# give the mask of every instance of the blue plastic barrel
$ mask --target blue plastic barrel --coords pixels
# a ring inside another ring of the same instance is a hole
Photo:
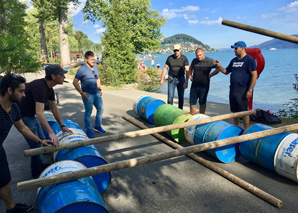
[[[244,142],[240,143],[240,151],[242,156],[246,159],[250,161],[260,165],[272,171],[275,171],[274,164],[274,157],[277,149],[280,143],[287,135],[292,134],[289,132],[284,132],[286,133],[282,133],[257,139]],[[271,129],[273,128],[262,124],[255,124],[245,131],[244,134],[247,134]]]
[[[147,120],[152,124],[154,124],[154,120],[153,119],[154,113],[159,106],[165,104],[165,102],[149,96],[144,96],[138,101],[137,106],[137,111],[139,116]]]
[[[194,138],[194,143],[197,144],[205,143],[214,141],[233,137],[238,136],[243,132],[243,129],[237,126],[235,126],[227,122],[223,121],[218,121],[214,122],[201,125],[198,125],[195,131]],[[220,161],[224,163],[229,163],[233,162],[239,158],[240,156],[239,148],[239,144],[232,144],[226,146],[220,147],[213,149],[207,150],[206,152]]]
[[[86,177],[77,180],[63,183],[46,186],[38,189],[37,196],[37,209],[39,213],[52,213],[57,212],[61,213],[80,212],[94,212],[98,213],[103,212],[107,212],[105,205],[96,185],[91,177]],[[51,165],[43,171],[39,178],[49,177],[54,175],[61,174],[69,172],[81,170],[87,168],[82,164],[75,161],[61,161]]]
[[[186,127],[184,129],[184,134],[185,138],[190,144],[194,144],[194,137],[195,131],[198,125],[194,125],[196,126],[192,126]],[[204,114],[195,114],[197,115],[193,115],[188,121],[188,122],[193,121],[199,120],[202,119],[210,117]]]
[[[107,164],[102,155],[94,145],[87,145],[89,146],[80,147],[73,149],[62,150],[58,152],[54,153],[54,161],[56,162],[64,160],[74,160],[82,163],[88,168]],[[59,140],[59,144],[63,144],[68,143],[75,142],[88,139],[84,132],[79,125],[79,124],[74,121],[70,120],[63,120],[63,122],[67,128],[71,129],[74,133],[73,135],[67,134],[63,135],[59,124],[55,123],[52,127],[53,131],[57,136]],[[106,190],[110,183],[111,179],[111,173],[105,173],[92,176],[94,180],[97,185],[99,192],[102,193]]]

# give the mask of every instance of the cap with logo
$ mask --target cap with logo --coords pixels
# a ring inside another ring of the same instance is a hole
[[[181,47],[181,45],[179,44],[175,44],[173,48],[173,50],[179,50]]]
[[[69,71],[67,71],[63,69],[58,65],[49,65],[45,68],[46,76],[49,76],[53,74],[65,74]]]
[[[242,41],[239,41],[237,42],[233,45],[231,45],[231,48],[244,47],[246,49],[247,48],[246,43]]]

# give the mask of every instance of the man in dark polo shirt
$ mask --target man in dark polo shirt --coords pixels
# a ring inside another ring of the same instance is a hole
[[[3,143],[7,136],[13,124],[19,132],[23,134],[26,137],[30,138],[34,143],[49,146],[52,142],[48,140],[43,140],[38,137],[32,133],[29,128],[25,125],[21,119],[21,116],[19,108],[17,104],[25,97],[25,84],[26,80],[22,77],[12,74],[4,76],[0,84],[0,145],[0,197],[4,202],[6,206],[8,212],[27,212],[33,209],[32,205],[21,204],[19,203],[15,203],[13,199],[9,182],[11,181],[11,176],[6,155],[3,145]]]
[[[248,110],[248,102],[249,98],[251,98],[254,86],[255,86],[257,77],[256,63],[254,58],[246,53],[246,45],[244,41],[239,41],[230,47],[235,49],[234,50],[236,57],[232,59],[227,68],[223,68],[217,59],[215,62],[218,68],[225,74],[231,73],[230,80],[230,92],[229,96],[230,104],[230,108],[232,112],[237,112],[244,111]],[[249,128],[249,115],[243,117],[244,128],[245,130]],[[234,117],[234,125],[239,125],[239,119]]]
[[[188,76],[186,77],[187,79],[185,79],[185,71],[189,72],[188,71],[189,67],[189,63],[187,57],[181,54],[181,48],[180,44],[175,44],[173,49],[174,53],[174,54],[169,56],[163,69],[160,82],[160,85],[162,85],[164,80],[165,75],[169,67],[168,78],[168,104],[174,105],[173,104],[173,100],[175,91],[175,87],[177,87],[178,97],[178,105],[180,109],[183,109],[184,99],[184,89],[186,89],[188,85]]]
[[[63,84],[65,78],[64,74],[68,72],[64,70],[59,66],[57,65],[50,65],[45,68],[46,75],[45,78],[35,80],[27,84],[25,92],[26,96],[21,103],[20,106],[22,117],[23,122],[30,128],[33,133],[44,139],[44,135],[41,127],[41,125],[48,134],[50,138],[55,145],[59,144],[58,138],[49,125],[43,113],[44,111],[44,104],[48,101],[52,112],[56,120],[59,124],[64,134],[66,132],[72,134],[72,131],[65,127],[55,102],[55,97],[53,87],[59,84]],[[43,169],[42,160],[42,155],[39,155],[31,157],[31,162],[32,178],[38,178]],[[40,147],[40,145],[35,143],[32,140],[25,138],[27,142],[32,149]]]
[[[210,79],[213,76],[219,73],[219,69],[214,70],[210,75],[210,73],[213,68],[216,68],[216,64],[215,66],[213,59],[209,58],[204,55],[204,51],[201,45],[200,47],[196,49],[195,54],[196,54],[196,58],[192,60],[191,67],[190,65],[189,72],[189,78],[192,82],[191,88],[190,91],[190,97],[189,101],[190,105],[190,114],[194,115],[196,111],[196,106],[198,98],[199,100],[199,104],[200,106],[199,111],[201,114],[205,114],[206,108],[207,96],[209,91]]]

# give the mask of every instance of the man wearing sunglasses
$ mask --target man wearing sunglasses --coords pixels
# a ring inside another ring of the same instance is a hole
[[[245,52],[247,47],[244,41],[239,41],[230,47],[235,49],[234,50],[236,57],[232,59],[230,63],[226,69],[221,66],[220,62],[216,59],[215,63],[222,73],[227,74],[231,73],[230,80],[230,92],[229,96],[230,104],[230,108],[232,112],[237,112],[244,111],[248,110],[248,100],[251,98],[254,87],[256,83],[257,75],[256,63],[253,57],[252,57]],[[244,127],[245,130],[249,128],[249,115],[243,117]],[[234,125],[239,125],[239,119],[234,117]]]
[[[3,145],[3,143],[9,132],[13,124],[19,132],[37,144],[41,144],[47,146],[53,143],[48,140],[43,140],[32,133],[28,127],[23,123],[18,105],[25,96],[25,78],[11,74],[8,75],[4,76],[0,84],[0,146],[0,197],[4,202],[6,206],[8,212],[27,212],[33,209],[33,206],[19,203],[15,203],[13,199],[9,182],[11,181],[11,176],[6,155]]]
[[[183,109],[184,99],[184,91],[188,86],[188,75],[187,75],[185,80],[185,71],[188,72],[189,68],[189,63],[187,57],[181,54],[181,45],[179,44],[175,44],[173,50],[174,54],[169,56],[163,69],[160,82],[160,85],[162,85],[164,80],[165,75],[169,67],[168,78],[168,102],[166,103],[173,105],[173,100],[175,91],[175,87],[177,87],[178,95],[178,105],[180,109]]]
[[[57,137],[48,123],[43,113],[44,113],[45,103],[49,103],[52,112],[56,120],[59,124],[62,130],[63,134],[67,132],[67,133],[74,134],[63,123],[60,113],[56,105],[55,101],[55,97],[53,88],[57,85],[62,84],[65,78],[64,74],[68,72],[63,69],[57,65],[50,65],[45,68],[46,75],[45,78],[37,79],[30,82],[26,84],[26,88],[25,92],[26,96],[22,101],[20,105],[21,112],[23,121],[29,128],[32,132],[38,136],[43,139],[45,138],[41,127],[41,125],[48,134],[51,140],[55,145],[60,145]],[[42,155],[39,155],[31,157],[31,164],[32,176],[34,179],[39,177],[40,173],[42,172],[45,165],[42,164]],[[33,141],[26,137],[25,138],[31,149],[40,147],[40,144],[37,144]]]
[[[93,130],[100,133],[105,133],[105,130],[101,127],[103,112],[104,110],[102,98],[102,93],[100,79],[98,73],[98,69],[95,65],[94,57],[94,53],[91,51],[86,51],[85,56],[86,64],[80,67],[77,72],[73,81],[73,84],[76,90],[81,94],[85,109],[84,118],[85,127],[86,133],[89,138],[95,138],[94,134],[92,133],[91,122],[91,116],[94,104],[97,111],[96,115],[95,124]],[[79,81],[82,83],[80,88]]]

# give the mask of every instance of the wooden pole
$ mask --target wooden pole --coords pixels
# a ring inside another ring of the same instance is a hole
[[[42,179],[31,180],[18,183],[18,190],[23,191],[31,189],[64,182],[69,181],[75,180],[81,178],[95,175],[122,169],[129,168],[145,164],[177,157],[188,154],[207,150],[228,145],[246,141],[264,137],[290,131],[298,130],[298,124],[286,126],[253,133],[220,140],[197,145],[195,145],[167,152],[163,152],[146,156],[125,160],[104,165],[71,172],[57,175],[55,176],[42,178]]]
[[[298,44],[298,37],[292,36],[285,34],[272,31],[261,28],[256,27],[235,22],[227,20],[222,20],[222,24],[228,26],[244,30],[255,33],[271,37],[283,40],[294,43]]]
[[[182,123],[164,126],[158,127],[142,130],[135,131],[119,134],[107,136],[100,137],[92,139],[84,140],[70,143],[62,144],[56,147],[44,147],[27,150],[24,151],[24,156],[27,157],[46,153],[50,152],[54,152],[67,149],[71,149],[79,147],[87,146],[88,145],[101,143],[105,142],[114,141],[140,136],[149,135],[155,133],[167,131],[175,129],[178,129],[196,125],[208,123],[221,120],[224,120],[237,117],[241,117],[247,115],[251,115],[256,113],[256,110],[250,110],[252,111],[247,111],[227,114],[211,117],[206,118],[189,122]]]
[[[221,168],[210,162],[204,159],[193,153],[189,153],[191,154],[187,154],[188,157],[208,168],[220,175],[239,186],[253,194],[257,196],[265,201],[278,208],[280,208],[283,206],[283,202],[277,198],[258,188],[238,177]],[[173,148],[178,149],[183,148],[182,146],[168,139],[160,134],[154,132],[153,136],[159,140],[172,147]],[[147,127],[142,123],[134,118],[133,117],[124,115],[122,118],[130,122],[138,127],[142,129],[146,129],[149,127]]]

